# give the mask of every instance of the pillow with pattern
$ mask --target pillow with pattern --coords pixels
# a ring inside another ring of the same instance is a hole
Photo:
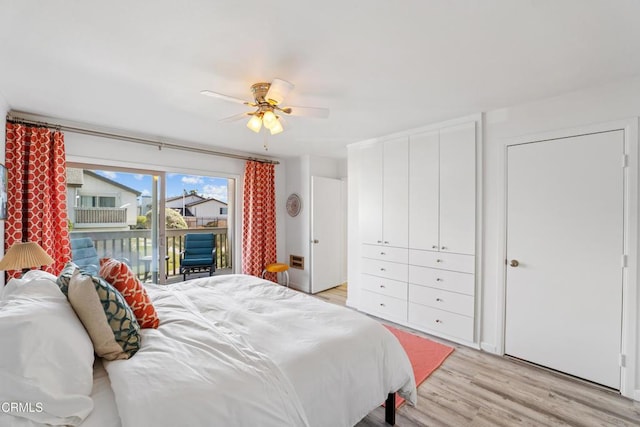
[[[100,261],[100,276],[108,282],[121,293],[131,308],[141,328],[157,328],[159,325],[159,319],[155,309],[143,285],[132,270],[124,262],[109,258],[102,258]]]
[[[115,340],[126,355],[127,358],[132,356],[139,350],[141,342],[140,335],[140,327],[133,312],[122,295],[111,285],[101,278],[96,276],[90,276],[96,292],[100,300],[109,325],[113,333]],[[74,271],[79,267],[72,262],[68,262],[57,280],[58,285],[67,298],[69,298],[69,284]]]

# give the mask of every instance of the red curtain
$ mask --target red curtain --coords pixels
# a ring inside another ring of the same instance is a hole
[[[37,242],[54,260],[53,264],[42,269],[58,276],[71,256],[66,207],[66,171],[64,137],[62,132],[40,127],[31,127],[21,124],[6,122],[6,160],[8,188],[7,195],[7,218],[5,224],[5,251],[15,243],[23,241]],[[20,271],[7,271],[8,277],[20,277]]]
[[[263,269],[267,264],[276,262],[276,233],[275,200],[275,165],[251,161],[246,162],[244,177],[243,202],[243,214],[242,265],[243,273],[248,275],[261,276]]]

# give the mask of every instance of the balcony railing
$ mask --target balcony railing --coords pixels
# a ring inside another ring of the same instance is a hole
[[[74,207],[75,215],[75,225],[81,227],[84,225],[90,225],[94,226],[99,224],[120,225],[126,225],[127,219],[127,208],[110,208],[88,207]]]
[[[142,279],[149,272],[144,270],[149,268],[149,258],[143,259],[153,254],[149,230],[129,230],[127,231],[74,231],[70,232],[70,238],[88,237],[92,239],[98,253],[99,257],[107,257],[126,258],[134,272]],[[180,254],[184,248],[184,237],[186,233],[214,233],[216,242],[216,269],[231,268],[232,262],[230,242],[228,238],[227,228],[215,227],[209,228],[178,230],[166,230],[165,245],[166,251],[164,258],[167,276],[179,275]]]

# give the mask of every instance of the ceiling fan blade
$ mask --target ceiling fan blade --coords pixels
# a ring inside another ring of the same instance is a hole
[[[292,83],[281,79],[275,78],[271,83],[268,91],[265,97],[266,100],[272,104],[276,105],[282,103],[285,98],[294,87]]]
[[[245,112],[237,114],[224,118],[220,119],[219,122],[223,123],[227,123],[237,121],[247,117],[251,116],[252,114],[248,112]]]
[[[279,110],[284,113],[293,116],[313,117],[318,118],[328,118],[330,110],[326,108],[308,107],[290,106],[288,107],[284,107]]]
[[[202,90],[200,93],[204,95],[228,101],[246,105],[252,105],[250,102],[234,97],[222,94],[208,90]]]

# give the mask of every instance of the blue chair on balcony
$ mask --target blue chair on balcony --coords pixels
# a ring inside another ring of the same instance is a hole
[[[71,239],[72,261],[83,271],[93,275],[98,275],[100,266],[98,254],[91,238],[87,237]]]
[[[185,238],[184,250],[181,252],[180,265],[180,274],[183,274],[183,280],[186,280],[186,275],[196,272],[208,271],[210,277],[215,271],[216,265],[216,256],[215,237],[213,233],[202,234],[186,233]]]
[[[72,260],[79,268],[82,271],[95,276],[99,276],[100,266],[100,258],[95,247],[92,239],[88,237],[81,238],[70,239],[71,243]],[[123,257],[116,257],[115,259],[125,263],[130,267],[130,263],[128,259]]]

